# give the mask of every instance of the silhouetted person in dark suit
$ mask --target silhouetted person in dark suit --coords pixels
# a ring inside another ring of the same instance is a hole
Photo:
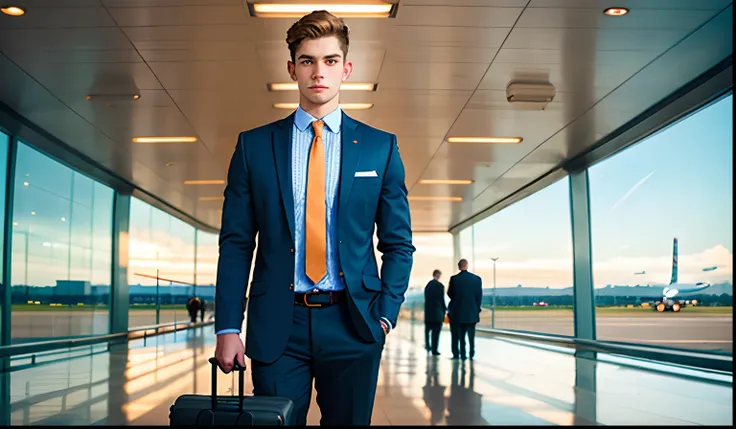
[[[433,278],[426,286],[424,292],[424,311],[425,333],[425,350],[430,351],[435,356],[440,355],[438,348],[438,342],[445,316],[446,310],[444,285],[439,280],[442,273],[438,270],[434,270],[433,274]]]
[[[191,323],[195,323],[196,319],[201,307],[202,302],[201,302],[200,298],[196,297],[191,297],[187,303],[187,310],[189,314]]]
[[[464,258],[458,262],[459,273],[451,277],[447,293],[450,299],[449,308],[452,323],[455,330],[457,344],[453,344],[453,358],[458,358],[457,351],[461,359],[466,359],[465,337],[468,337],[470,359],[473,359],[475,350],[475,328],[480,319],[482,295],[482,282],[480,277],[467,271],[468,263]]]

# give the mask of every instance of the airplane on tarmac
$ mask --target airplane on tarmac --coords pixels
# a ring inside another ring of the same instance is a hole
[[[662,292],[663,296],[661,300],[656,301],[653,307],[654,311],[663,312],[668,311],[679,312],[686,304],[685,300],[680,299],[681,295],[696,293],[704,290],[712,285],[708,282],[698,282],[694,284],[678,283],[678,240],[675,236],[673,244],[672,277],[669,285],[665,287]]]

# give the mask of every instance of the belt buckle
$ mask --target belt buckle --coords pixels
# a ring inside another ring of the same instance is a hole
[[[311,294],[315,294],[319,293],[319,290],[316,289],[308,292],[305,292],[303,297],[303,301],[306,307],[320,307],[323,305],[319,303],[315,304],[309,304],[307,301],[307,296]]]

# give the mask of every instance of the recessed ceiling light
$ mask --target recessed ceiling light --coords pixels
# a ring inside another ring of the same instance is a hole
[[[373,103],[340,103],[340,108],[344,110],[364,110],[369,109],[373,107]],[[298,103],[277,103],[272,106],[278,109],[283,109],[294,110],[298,107]]]
[[[604,12],[604,14],[611,16],[621,16],[625,15],[629,13],[629,9],[625,8],[617,7],[610,7],[612,8],[607,8]]]
[[[340,87],[341,91],[364,91],[368,92],[377,90],[378,83],[356,83],[346,82],[342,83]],[[298,84],[295,82],[284,82],[280,83],[271,83],[267,84],[268,90],[272,92],[279,91],[294,91],[298,90]]]
[[[431,196],[408,196],[408,200],[413,201],[442,201],[459,202],[463,201],[463,197],[451,197]]]
[[[451,185],[460,184],[472,184],[474,180],[460,180],[440,179],[422,179],[421,181],[420,179],[420,184],[447,184]]]
[[[137,137],[132,139],[134,143],[139,143],[143,144],[148,143],[193,143],[197,142],[197,137]]]
[[[225,184],[225,180],[188,180],[183,182],[186,185],[221,185]]]
[[[321,4],[290,4],[268,3],[255,3],[247,2],[248,8],[251,16],[263,18],[298,18],[317,10],[326,10],[335,15],[341,17],[382,18],[390,18],[394,17],[396,13],[397,5],[376,1],[369,0],[362,3],[354,4],[356,3],[337,4],[333,3]]]
[[[0,8],[0,11],[5,14],[11,16],[17,17],[21,16],[25,14],[25,10],[23,8],[16,6],[6,6],[8,7],[4,7]]]
[[[504,144],[515,144],[520,143],[523,139],[519,137],[450,137],[446,140],[451,143],[481,143]]]

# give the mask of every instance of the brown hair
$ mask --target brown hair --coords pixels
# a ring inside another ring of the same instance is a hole
[[[302,42],[308,39],[315,39],[332,36],[337,37],[344,59],[347,57],[349,42],[349,29],[342,19],[324,10],[319,11],[315,11],[303,17],[293,24],[287,32],[286,42],[290,51],[292,63],[295,59],[296,52]]]

